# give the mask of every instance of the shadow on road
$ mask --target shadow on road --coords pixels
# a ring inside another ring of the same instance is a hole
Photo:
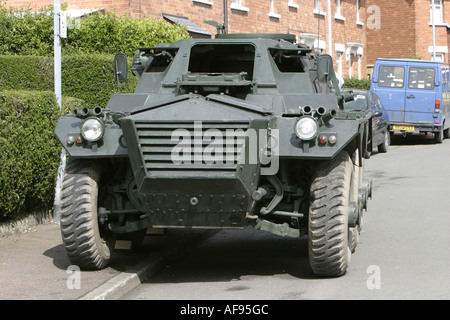
[[[391,145],[401,146],[404,145],[424,145],[435,144],[433,135],[416,134],[403,136],[404,135],[398,134],[394,134],[396,135],[391,136]]]
[[[317,279],[309,266],[308,253],[308,242],[307,237],[297,238],[291,238],[275,236],[263,231],[248,228],[244,230],[223,230],[204,244],[191,252],[186,258],[172,263],[162,272],[151,279],[146,283],[170,283],[193,282],[218,282],[236,280],[243,276],[288,274],[294,277],[305,279]]]

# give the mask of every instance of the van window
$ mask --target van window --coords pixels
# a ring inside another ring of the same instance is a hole
[[[378,82],[380,87],[388,87],[403,88],[404,86],[405,72],[405,68],[404,67],[390,66],[380,66],[379,71],[379,78]]]
[[[435,81],[435,69],[431,68],[415,68],[411,67],[409,71],[409,75],[408,88],[413,89],[423,89],[430,90],[434,89]]]

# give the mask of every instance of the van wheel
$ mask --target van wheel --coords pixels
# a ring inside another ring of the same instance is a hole
[[[436,143],[441,143],[443,142],[443,138],[444,134],[443,128],[442,126],[439,132],[435,132],[434,137],[435,144]]]
[[[444,133],[444,138],[446,139],[450,138],[450,134],[449,130],[450,128],[448,128],[443,131]]]

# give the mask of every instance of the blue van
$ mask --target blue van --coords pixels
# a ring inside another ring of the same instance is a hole
[[[444,138],[449,138],[450,117],[450,92],[449,65],[444,63],[409,59],[377,59],[374,66],[370,90],[378,95],[389,115],[390,121],[390,131],[394,133],[399,132],[404,134],[421,133],[434,133],[435,142],[441,143]]]

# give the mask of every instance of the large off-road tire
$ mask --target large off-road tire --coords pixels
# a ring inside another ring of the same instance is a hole
[[[101,269],[106,267],[109,263],[111,250],[110,245],[102,236],[100,232],[97,213],[98,185],[100,177],[100,171],[93,161],[69,160],[66,169],[63,180],[61,196],[61,231],[63,243],[66,249],[70,262],[82,269]]]
[[[350,259],[352,247],[356,245],[349,238],[348,214],[351,195],[357,188],[353,185],[359,178],[354,173],[354,166],[350,157],[347,152],[343,151],[332,160],[323,163],[318,166],[315,176],[311,185],[311,201],[310,205],[308,230],[309,242],[309,259],[311,267],[315,275],[320,276],[332,277],[341,276],[346,272]]]

